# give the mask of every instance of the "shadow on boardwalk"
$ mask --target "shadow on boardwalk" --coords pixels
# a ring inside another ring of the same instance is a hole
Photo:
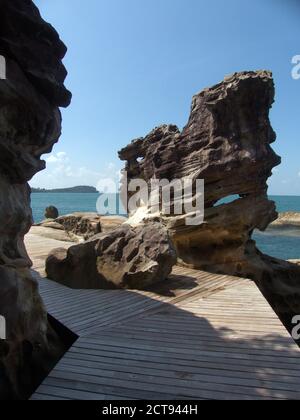
[[[252,282],[251,287],[245,282],[246,294],[239,285],[238,295],[244,299],[236,299],[237,292],[234,288],[221,291],[204,300],[201,295],[181,301],[176,304],[162,302],[134,291],[97,291],[73,290],[55,285],[51,296],[47,295],[45,299],[50,313],[52,305],[61,322],[65,319],[74,327],[76,333],[80,330],[79,338],[65,355],[38,390],[32,399],[87,399],[91,400],[130,399],[164,400],[193,399],[300,399],[300,357],[299,350]],[[177,282],[174,275],[170,284],[160,290],[162,296],[174,296],[172,282]],[[189,278],[191,289],[196,285]],[[253,295],[248,293],[253,285]],[[60,300],[66,304],[60,308]],[[228,303],[232,292],[232,302]]]

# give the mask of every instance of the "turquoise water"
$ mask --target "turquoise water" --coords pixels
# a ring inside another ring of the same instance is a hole
[[[31,205],[33,212],[33,218],[35,223],[39,222],[45,219],[44,215],[46,207],[51,205],[56,206],[58,210],[60,215],[64,215],[76,212],[97,212],[96,207],[97,201],[99,197],[99,194],[91,193],[31,193]],[[117,207],[119,207],[119,203],[117,203]]]
[[[58,208],[60,215],[81,211],[88,212],[96,212],[96,205],[99,195],[94,193],[90,194],[82,194],[70,193],[66,194],[60,193],[32,193],[32,205],[34,221],[38,222],[44,219],[44,213],[46,206],[53,205]],[[300,235],[296,235],[294,231],[276,231],[272,230],[264,233],[255,232],[254,237],[260,250],[265,253],[272,256],[284,259],[300,259]],[[292,196],[272,196],[269,198],[276,202],[278,212],[285,212],[289,211],[296,212],[300,212],[300,197]]]
[[[96,203],[99,195],[94,193],[66,193],[68,194],[60,193],[32,193],[31,198],[31,204],[33,212],[33,218],[36,223],[41,221],[45,218],[44,215],[46,207],[52,205],[58,208],[60,215],[70,214],[70,213],[83,211],[86,212],[96,212]]]
[[[279,212],[300,212],[300,196],[270,196],[270,199],[276,202],[277,210]]]
[[[260,250],[265,253],[272,256],[283,259],[300,259],[300,231],[292,230],[277,230],[272,229],[263,233],[259,232],[255,232],[254,237]],[[294,196],[272,196],[269,198],[276,202],[277,210],[279,212],[300,212],[300,197]]]

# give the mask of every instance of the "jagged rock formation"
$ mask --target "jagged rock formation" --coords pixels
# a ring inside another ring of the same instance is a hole
[[[164,220],[171,233],[181,262],[197,268],[234,273],[238,275],[246,274],[248,263],[246,250],[254,229],[264,230],[277,216],[274,203],[268,200],[266,182],[271,174],[272,168],[280,163],[280,159],[269,146],[277,138],[269,122],[269,111],[274,100],[274,85],[271,74],[265,71],[234,74],[212,88],[206,89],[194,97],[189,122],[181,133],[176,126],[163,126],[155,129],[143,139],[138,139],[119,152],[120,159],[127,161],[126,168],[128,179],[141,178],[149,182],[153,178],[173,180],[187,177],[205,180],[205,223],[200,226],[187,226],[184,218],[172,215]],[[219,200],[238,194],[241,198],[228,204],[218,205]]]
[[[102,216],[96,213],[78,212],[53,219],[47,219],[37,224],[31,228],[31,233],[48,238],[56,239],[61,241],[74,242],[82,242],[89,239],[98,234],[112,231],[127,221],[127,218],[120,216]]]
[[[230,274],[255,279],[286,324],[293,313],[300,313],[300,269],[296,266],[264,256],[256,249],[255,242],[251,239],[254,229],[265,230],[277,217],[275,204],[267,198],[267,179],[272,175],[272,168],[280,164],[280,158],[275,154],[270,145],[277,139],[269,121],[269,112],[274,100],[274,84],[271,73],[266,71],[236,73],[228,77],[221,83],[209,89],[205,89],[193,98],[190,118],[186,127],[181,132],[175,125],[165,125],[157,128],[144,138],[137,139],[119,152],[120,159],[126,161],[125,169],[128,175],[123,182],[123,191],[126,187],[125,180],[141,179],[146,180],[150,189],[151,178],[171,180],[189,177],[194,181],[204,178],[205,186],[205,195],[204,202],[205,212],[203,224],[196,226],[187,225],[184,217],[173,214],[160,216],[161,221],[167,226],[175,246],[180,263],[196,268],[219,273]],[[152,218],[149,207],[142,203],[143,207],[130,215],[129,223],[136,225]],[[219,201],[235,195],[239,197],[224,205]]]
[[[46,271],[48,277],[60,283],[73,288],[86,289],[109,289],[114,288],[137,289],[144,289],[151,285],[161,281],[168,277],[177,261],[175,252],[166,229],[160,224],[156,222],[150,222],[135,228],[125,224],[109,233],[100,234],[83,244],[77,245],[67,249],[58,249],[51,252],[46,261]]]
[[[24,397],[36,381],[36,374],[42,370],[47,369],[57,356],[58,342],[48,323],[46,311],[38,291],[38,286],[30,272],[31,262],[24,247],[23,238],[32,225],[32,216],[30,206],[30,189],[27,183],[35,173],[45,168],[45,162],[40,159],[41,155],[51,151],[61,132],[61,121],[60,106],[66,106],[70,103],[71,95],[65,88],[63,83],[67,73],[61,61],[65,54],[66,48],[53,28],[42,20],[38,10],[31,0],[0,0],[0,53],[6,60],[6,80],[0,80],[0,274],[0,314],[6,318],[7,326],[7,340],[0,343],[0,390],[5,389],[6,395],[1,394],[0,398]]]
[[[108,232],[118,227],[122,224],[127,220],[125,217],[117,216],[102,216],[96,213],[89,213],[79,212],[68,215],[59,217],[54,221],[63,226],[67,233],[71,233],[77,236],[82,237],[87,240],[96,235],[103,232]]]
[[[101,232],[101,219],[99,215],[95,213],[74,213],[74,214],[58,217],[55,221],[64,228],[66,232],[71,233],[75,235],[84,237],[86,240],[93,236]]]

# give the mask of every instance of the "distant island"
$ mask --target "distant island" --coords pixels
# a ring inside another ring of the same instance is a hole
[[[75,187],[56,189],[51,189],[31,188],[33,194],[34,193],[98,193],[97,189],[95,187],[87,186],[75,186]]]

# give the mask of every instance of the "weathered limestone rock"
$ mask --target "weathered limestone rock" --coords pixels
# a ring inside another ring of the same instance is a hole
[[[111,231],[118,227],[127,221],[127,218],[120,216],[102,216],[96,213],[77,212],[72,214],[60,217],[54,220],[55,222],[63,226],[66,232],[82,237],[86,240],[91,238],[99,233]]]
[[[88,239],[93,236],[101,232],[101,217],[96,213],[81,213],[77,212],[79,213],[75,213],[57,218],[54,221],[58,223],[63,226],[67,233],[71,232],[75,235],[84,237],[84,239]]]
[[[120,159],[126,161],[125,169],[128,181],[139,178],[147,181],[149,190],[151,179],[166,179],[171,181],[188,177],[195,183],[197,179],[205,179],[204,223],[197,226],[188,226],[184,217],[171,214],[167,216],[161,214],[160,219],[167,227],[173,241],[181,264],[208,271],[255,279],[288,328],[291,329],[292,315],[300,313],[300,267],[265,256],[258,251],[251,235],[255,229],[263,231],[278,217],[274,203],[267,198],[267,181],[272,173],[272,169],[280,163],[280,159],[271,148],[271,143],[275,141],[276,136],[270,124],[269,112],[274,100],[274,85],[271,73],[266,71],[237,73],[228,77],[221,83],[209,89],[205,89],[193,98],[190,118],[187,125],[182,132],[175,126],[167,125],[156,128],[144,138],[137,139],[119,152]],[[136,212],[132,213],[128,223],[136,225],[150,219],[149,208],[141,206]],[[238,196],[225,204],[219,201],[234,196]]]
[[[66,250],[62,249],[54,250],[49,256],[46,262],[46,271],[49,278],[70,287],[83,289],[94,288],[100,289],[111,288],[144,289],[167,278],[176,262],[176,253],[165,228],[160,223],[150,222],[144,225],[134,228],[126,224],[107,234],[101,234],[83,244],[77,245]]]
[[[40,223],[33,225],[34,226],[30,229],[32,230],[32,229],[40,227],[41,228],[45,228],[52,229],[56,230],[65,231],[64,226],[58,223],[53,219],[46,219]]]
[[[300,229],[300,212],[285,212],[279,214],[277,219],[268,227],[270,228],[295,228]]]
[[[167,230],[158,223],[151,223],[137,227],[133,227],[126,225],[107,234],[102,236],[96,246],[97,264],[97,269],[105,278],[109,280],[118,287],[134,289],[144,289],[158,282],[165,280],[171,272],[173,267],[177,261],[177,256],[169,237]]]
[[[53,223],[49,226],[45,225],[46,226],[34,226],[30,229],[30,233],[44,238],[57,240],[58,241],[74,243],[83,242],[83,238],[81,241],[79,237],[65,231],[61,225],[59,230],[55,225],[55,228]]]
[[[59,106],[67,106],[70,102],[71,96],[63,84],[66,75],[66,71],[61,61],[66,52],[66,48],[51,25],[44,22],[32,1],[26,0],[0,0],[0,54],[6,58],[6,80],[0,80],[0,310],[0,314],[6,318],[7,328],[7,339],[5,343],[5,352],[0,351],[0,390],[5,383],[6,395],[1,397],[24,397],[36,383],[36,373],[47,369],[57,356],[59,344],[48,323],[46,311],[39,295],[37,282],[32,276],[30,270],[31,262],[26,252],[23,240],[32,223],[32,216],[30,206],[30,190],[27,183],[36,172],[45,168],[45,162],[40,159],[41,155],[51,151],[53,144],[58,140],[61,130],[61,118]]]
[[[119,152],[120,158],[126,161],[126,168],[128,179],[140,178],[150,182],[152,178],[172,180],[186,177],[205,180],[205,223],[199,226],[187,226],[184,218],[171,215],[163,218],[170,232],[181,262],[195,268],[226,272],[242,275],[248,273],[247,247],[254,229],[264,230],[277,216],[274,203],[268,200],[266,181],[271,174],[272,168],[280,163],[280,159],[270,147],[276,136],[270,125],[269,111],[274,100],[274,85],[271,73],[265,71],[239,73],[226,78],[222,83],[201,92],[193,98],[191,114],[187,125],[181,133],[176,126],[169,125],[156,128],[146,138],[136,140]],[[238,194],[240,198],[228,204],[219,205],[219,200]]]
[[[61,284],[74,289],[106,289],[113,288],[113,285],[107,284],[106,280],[98,273],[96,265],[96,254],[95,249],[98,239],[80,244],[72,246],[68,250],[63,248],[54,249],[49,255],[46,261],[46,269],[47,277]]]
[[[91,238],[98,234],[112,231],[127,221],[127,218],[120,216],[102,216],[95,213],[77,212],[72,214],[61,216],[55,219],[47,219],[37,224],[31,228],[31,232],[43,237],[55,239],[62,241],[73,242],[78,243]]]
[[[108,233],[115,230],[115,229],[119,227],[125,223],[127,223],[128,218],[121,216],[101,216],[101,221],[100,219],[101,225],[101,232],[104,233]]]
[[[50,206],[45,209],[45,218],[48,219],[54,219],[58,218],[59,214],[58,209],[54,206]]]

